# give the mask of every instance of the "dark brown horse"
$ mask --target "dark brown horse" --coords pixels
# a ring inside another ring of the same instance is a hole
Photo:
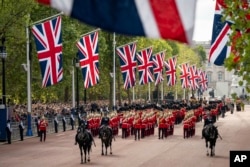
[[[114,137],[112,133],[112,129],[108,126],[104,125],[100,130],[100,134],[102,145],[102,155],[104,155],[104,146],[105,148],[105,155],[107,155],[107,150],[109,146],[110,148],[110,154],[112,154],[112,138]]]
[[[92,142],[92,137],[90,136],[91,134],[86,130],[84,126],[80,126],[79,129],[78,133],[76,137],[76,140],[79,146],[81,158],[81,162],[83,165],[83,151],[85,156],[84,158],[84,162],[86,163],[88,159],[88,163],[90,160],[90,154]],[[87,160],[87,156],[88,154],[88,158]]]
[[[214,156],[215,154],[215,149],[216,141],[218,137],[218,136],[222,139],[218,132],[217,126],[216,128],[213,124],[209,124],[205,126],[202,131],[202,138],[206,139],[205,140],[205,142],[207,150],[207,156],[209,156],[209,149],[210,147],[210,156]],[[209,147],[208,146],[209,143]]]

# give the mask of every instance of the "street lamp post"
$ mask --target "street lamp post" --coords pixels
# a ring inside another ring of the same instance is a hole
[[[0,56],[2,60],[2,100],[3,100],[2,104],[6,105],[6,94],[5,79],[5,59],[7,58],[6,47],[4,46],[5,38],[6,37],[2,37],[1,42],[2,40],[2,45],[0,51],[1,49],[1,52]]]
[[[6,141],[6,133],[5,129],[7,121],[7,115],[6,100],[6,96],[5,79],[5,59],[7,58],[6,47],[4,45],[5,41],[5,37],[4,36],[1,38],[2,46],[0,46],[0,56],[2,60],[2,103],[0,105],[0,141]]]
[[[79,73],[78,75],[79,71],[78,73],[79,69],[79,61],[78,52],[75,59],[74,58],[74,63],[76,70],[76,111],[79,112]]]

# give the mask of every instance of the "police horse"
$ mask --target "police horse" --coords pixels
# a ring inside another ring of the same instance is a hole
[[[105,148],[105,155],[107,155],[107,150],[109,146],[110,148],[110,154],[112,154],[112,141],[113,137],[114,137],[112,133],[112,129],[108,126],[107,125],[103,125],[100,129],[100,135],[102,146],[102,155],[104,155],[104,146]]]
[[[216,126],[215,127],[212,123],[207,125],[202,129],[202,138],[206,139],[205,140],[205,142],[207,150],[207,156],[209,156],[209,149],[210,147],[210,155],[211,157],[215,155],[215,147],[216,141],[219,135],[220,139],[222,139],[218,132],[218,130]],[[208,145],[209,143],[209,148],[208,149]]]
[[[86,130],[84,125],[81,125],[79,128],[79,130],[76,136],[76,140],[79,146],[81,157],[81,162],[83,165],[83,151],[85,155],[84,160],[85,163],[90,161],[90,154],[92,142],[92,137],[91,137],[89,132],[86,131],[88,130]],[[88,158],[87,160],[87,156],[88,154]]]

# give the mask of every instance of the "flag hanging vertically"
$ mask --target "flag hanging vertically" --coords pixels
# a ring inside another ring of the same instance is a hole
[[[208,84],[207,75],[205,71],[200,70],[199,74],[200,72],[199,77],[200,77],[199,80],[199,84],[202,92],[206,91],[208,87]]]
[[[61,81],[62,81],[63,77],[62,56],[62,43],[61,22],[61,17],[59,16],[57,17],[46,21],[42,23],[38,24],[32,26],[32,33],[35,39],[36,47],[42,75],[42,87],[47,87],[51,85],[54,85]]]
[[[40,4],[50,5],[51,7],[63,12],[68,15],[90,25],[110,31],[127,35],[144,36],[158,38],[170,39],[186,43],[191,43],[194,29],[194,23],[196,7],[196,0],[125,0],[119,0],[115,1],[111,0],[37,0]]]
[[[189,79],[189,68],[188,63],[184,63],[180,65],[179,64],[180,71],[181,69],[180,75],[181,85],[183,89],[188,88],[189,88],[190,84]]]
[[[189,73],[190,87],[191,90],[197,90],[195,89],[199,88],[198,82],[199,78],[199,76],[197,70],[196,65],[191,65],[193,66],[189,66]]]
[[[157,85],[163,81],[164,80],[163,75],[163,70],[165,55],[165,51],[157,53],[153,56],[153,68],[155,81],[155,85]]]
[[[82,72],[84,83],[84,87],[87,88],[88,88],[97,84],[98,82],[99,84],[99,62],[98,43],[98,31],[95,31],[81,37],[80,41],[77,42],[76,46],[78,47],[79,51],[78,50],[79,62],[80,66],[82,70]]]
[[[152,51],[152,47],[149,47],[142,50],[137,53],[137,60],[139,76],[139,84],[142,85],[152,82],[154,82],[153,73],[153,68]]]
[[[224,0],[216,0],[215,11],[214,20],[213,24],[212,35],[211,46],[209,56],[209,62],[214,63],[212,64],[218,65],[220,66],[224,64],[224,60],[228,57],[231,51],[231,46],[227,45],[230,40],[230,38],[229,37],[232,32],[230,25],[231,23],[228,21],[222,21],[222,17],[223,17],[222,13],[225,7]]]
[[[165,71],[167,78],[167,85],[170,86],[174,86],[176,83],[177,78],[176,77],[176,73],[177,57],[175,56],[168,59],[168,60],[164,62],[166,70],[166,73]]]
[[[118,55],[120,59],[120,62],[121,70],[124,82],[124,88],[127,89],[132,87],[135,86],[136,76],[135,78],[136,62],[136,43],[134,42],[121,46],[117,47],[116,50]]]

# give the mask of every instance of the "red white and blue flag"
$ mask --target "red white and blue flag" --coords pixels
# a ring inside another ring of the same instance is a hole
[[[207,90],[208,86],[208,82],[207,75],[205,71],[200,70],[199,73],[199,78],[200,76],[199,80],[199,84],[201,89],[201,92],[203,92]]]
[[[190,87],[191,90],[195,90],[199,88],[198,82],[200,77],[199,78],[198,72],[196,66],[197,65],[191,65],[193,66],[189,66],[189,73]]]
[[[180,65],[179,64],[180,71],[181,69],[180,75],[181,85],[183,89],[188,88],[189,88],[190,84],[189,77],[189,67],[188,63],[184,63]]]
[[[213,26],[212,35],[211,46],[209,56],[209,62],[211,62],[213,64],[220,66],[224,64],[224,60],[228,57],[231,51],[231,46],[227,45],[230,40],[230,35],[232,32],[231,27],[230,29],[230,24],[233,24],[228,21],[224,21],[223,23],[222,19],[223,15],[222,14],[225,7],[224,0],[216,0],[215,12]]]
[[[174,56],[174,57],[169,58],[168,60],[164,62],[166,70],[166,73],[165,71],[167,78],[167,85],[169,86],[173,86],[175,85],[177,80],[176,73],[177,57]]]
[[[136,63],[136,43],[134,42],[127,44],[116,48],[116,51],[120,59],[120,65],[123,78],[124,82],[124,88],[127,89],[132,87],[135,86],[136,81],[136,77],[135,73],[137,64]]]
[[[99,84],[99,62],[98,43],[98,31],[96,31],[84,36],[77,42],[76,46],[78,47],[79,51],[78,50],[79,59],[79,63],[82,70],[82,72],[84,83],[84,87],[87,88],[88,88],[97,84],[98,82]]]
[[[127,35],[144,36],[155,38],[159,38],[170,39],[186,43],[192,43],[196,6],[196,0],[122,0],[48,0],[37,0],[40,4],[50,5],[51,7],[63,12],[65,14],[80,21],[93,26],[102,28],[103,29],[109,31]]]
[[[142,85],[152,82],[154,82],[153,73],[153,68],[152,51],[152,47],[149,47],[137,52],[137,60],[139,76],[139,84]]]
[[[155,81],[155,85],[157,85],[163,81],[164,80],[163,75],[163,70],[165,55],[165,51],[157,53],[153,56],[153,68]]]
[[[62,43],[61,22],[61,17],[59,16],[57,17],[39,24],[33,25],[32,28],[32,32],[35,39],[36,47],[42,75],[42,87],[46,87],[57,84],[58,82],[62,81],[63,77],[62,56]]]

